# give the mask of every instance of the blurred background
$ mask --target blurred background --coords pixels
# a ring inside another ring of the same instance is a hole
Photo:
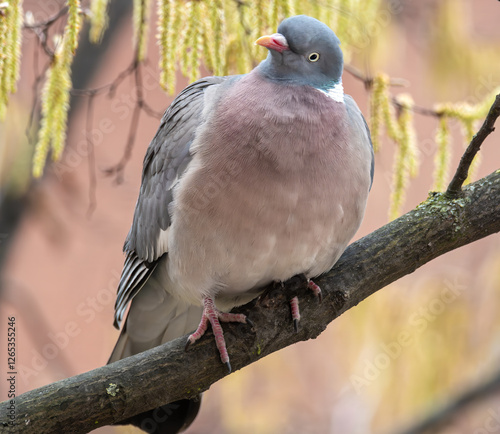
[[[150,35],[147,62],[142,68],[142,90],[152,113],[141,112],[130,159],[121,173],[108,171],[122,159],[137,98],[133,75],[125,78],[112,97],[106,94],[94,97],[92,135],[95,151],[89,164],[87,142],[88,96],[73,96],[66,149],[61,161],[50,165],[40,180],[30,178],[34,128],[26,133],[34,98],[33,86],[47,61],[33,33],[24,31],[21,78],[0,131],[0,329],[4,337],[8,317],[16,317],[17,334],[18,394],[104,365],[119,334],[112,326],[114,298],[123,262],[122,245],[130,226],[139,189],[143,155],[158,126],[160,115],[172,100],[158,85],[158,54],[153,30]],[[497,372],[500,359],[500,237],[495,235],[443,256],[384,289],[334,321],[318,339],[289,347],[233,374],[212,386],[205,394],[201,412],[187,433],[395,433]],[[500,84],[500,2],[490,0],[381,1],[367,28],[368,43],[349,47],[348,62],[368,77],[380,71],[408,81],[408,88],[391,88],[391,93],[408,92],[419,106],[433,108],[436,103],[463,101],[478,103]],[[95,88],[111,82],[128,66],[133,58],[131,1],[111,1],[110,26],[100,46],[89,45],[84,29],[73,69],[74,88]],[[356,236],[358,239],[388,222],[395,145],[385,137],[376,159],[375,178],[364,222]],[[414,114],[421,172],[410,182],[402,212],[406,212],[425,200],[433,184],[437,117]],[[457,415],[441,433],[473,433],[500,432],[500,397],[493,395]],[[482,162],[475,176],[476,180],[500,168],[499,132],[492,134],[481,150]],[[353,96],[369,119],[369,95],[362,81],[345,72],[343,89]],[[23,7],[39,22],[52,17],[61,7],[63,2],[26,0]],[[451,126],[452,141],[451,166],[454,170],[463,151],[463,139],[458,122]],[[103,427],[98,433],[136,432],[130,427]],[[177,92],[189,83],[187,78],[177,73]],[[331,13],[352,19],[343,8],[332,8]],[[0,345],[0,360],[6,360],[6,345]],[[7,398],[2,380],[0,400]]]

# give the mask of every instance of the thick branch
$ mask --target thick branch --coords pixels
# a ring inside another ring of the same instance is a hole
[[[483,124],[477,133],[475,134],[466,150],[461,158],[459,165],[453,178],[449,185],[446,193],[450,196],[459,195],[462,186],[468,175],[469,169],[475,156],[479,150],[486,137],[494,131],[494,125],[497,119],[500,115],[500,93],[496,98]]]
[[[237,310],[247,313],[255,325],[253,330],[247,325],[227,324],[224,328],[233,367],[237,370],[273,352],[299,341],[317,337],[335,318],[375,292],[444,253],[500,231],[500,170],[465,187],[463,196],[452,200],[444,194],[433,194],[414,210],[354,243],[348,248],[332,270],[314,281],[322,287],[324,298],[321,304],[306,290],[303,279],[295,278],[286,284],[285,289],[272,288],[260,298]],[[211,332],[185,352],[184,347],[186,336],[145,352],[83,374],[60,381],[26,393],[16,398],[16,415],[14,432],[33,433],[67,432],[82,433],[103,425],[117,422],[133,415],[178,399],[192,397],[209,388],[211,384],[227,375],[226,367],[220,361]],[[295,295],[299,295],[302,318],[299,333],[294,333],[287,301]],[[4,423],[10,403],[0,403],[0,412]]]

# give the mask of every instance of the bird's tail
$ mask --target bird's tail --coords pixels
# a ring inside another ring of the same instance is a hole
[[[141,352],[177,338],[195,330],[202,316],[202,307],[187,303],[168,293],[160,282],[159,273],[155,271],[138,293],[132,300],[129,312],[121,333],[114,349],[108,362],[110,363]]]
[[[155,271],[132,301],[128,315],[118,340],[113,350],[108,363],[114,362],[121,359],[141,352],[184,335],[195,330],[202,316],[202,307],[193,305],[178,299],[167,292],[160,283]],[[176,433],[188,427],[197,415],[201,401],[197,400],[180,400],[138,415],[120,423],[121,424],[132,424],[147,432],[158,434]]]

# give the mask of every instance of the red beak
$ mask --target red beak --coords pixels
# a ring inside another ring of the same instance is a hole
[[[255,44],[277,51],[281,53],[286,50],[290,50],[289,49],[288,43],[286,39],[281,33],[276,33],[271,35],[266,35],[261,37],[255,41]]]

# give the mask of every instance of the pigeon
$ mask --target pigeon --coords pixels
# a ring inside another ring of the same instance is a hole
[[[305,275],[310,289],[320,298],[321,290],[311,279],[332,268],[361,224],[373,178],[374,159],[369,130],[361,112],[352,98],[344,93],[342,84],[343,56],[337,36],[327,25],[311,17],[300,15],[283,20],[274,34],[260,37],[255,43],[268,49],[268,57],[246,75],[203,78],[186,87],[167,109],[145,155],[141,187],[131,227],[124,245],[126,257],[118,289],[115,310],[115,326],[120,328],[128,305],[128,314],[109,363],[137,353],[190,333],[186,346],[192,345],[211,327],[222,362],[231,370],[230,360],[221,322],[252,323],[245,315],[230,312],[232,308],[246,303],[259,296],[265,286],[273,282],[283,282],[296,275]],[[149,432],[166,433],[182,431],[193,421],[200,407],[200,400],[181,400],[160,409],[169,417],[154,417],[152,412],[139,415],[128,421]],[[298,299],[291,299],[292,318],[296,327],[300,318]]]

